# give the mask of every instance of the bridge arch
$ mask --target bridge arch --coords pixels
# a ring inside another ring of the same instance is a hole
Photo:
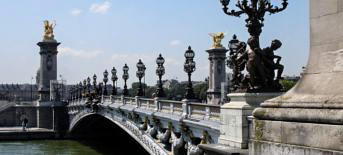
[[[119,123],[115,120],[108,116],[102,114],[96,113],[88,113],[81,116],[73,118],[69,130],[72,137],[79,139],[95,139],[103,141],[107,143],[113,144],[113,152],[121,154],[142,154],[142,155],[146,154],[148,155],[150,150],[142,143],[124,126]],[[135,148],[133,149],[127,149],[128,148]],[[126,150],[122,150],[125,148]]]

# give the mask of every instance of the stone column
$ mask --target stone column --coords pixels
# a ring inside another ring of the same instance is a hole
[[[249,148],[251,153],[255,155],[267,155],[284,154],[295,155],[330,154],[343,154],[343,84],[343,0],[310,0],[311,44],[309,62],[302,78],[295,87],[284,95],[267,101],[254,111],[254,118],[251,136],[252,136],[251,144]]]
[[[57,103],[50,102],[50,81],[52,80],[56,80],[57,78],[57,46],[61,43],[59,43],[54,40],[42,40],[44,41],[38,43],[36,44],[40,47],[40,51],[39,53],[41,56],[40,64],[39,77],[39,83],[38,88],[39,94],[39,98],[37,106],[37,127],[40,128],[45,128],[52,129],[54,124],[53,113],[52,105],[56,104],[57,107]]]
[[[221,98],[221,84],[226,82],[226,69],[225,65],[226,53],[228,50],[224,48],[213,48],[215,49],[210,49],[206,51],[209,53],[209,87],[207,93],[207,100],[208,104],[220,104]]]
[[[51,41],[43,41],[36,44],[40,47],[40,51],[39,53],[41,56],[40,65],[39,78],[40,76],[39,84],[39,88],[38,88],[40,99],[39,97],[39,102],[45,102],[50,100],[50,81],[52,80],[56,80],[57,78],[57,56],[58,50],[57,52],[57,47],[60,43],[57,42],[53,40]]]

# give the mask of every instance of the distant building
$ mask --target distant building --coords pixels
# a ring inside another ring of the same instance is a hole
[[[163,88],[168,89],[169,89],[173,86],[177,84],[178,84],[180,83],[176,80],[174,79],[170,79],[172,80],[164,80],[162,81],[163,87]],[[158,81],[157,82],[158,84]]]
[[[163,88],[168,89],[170,89],[174,86],[179,84],[182,85],[187,85],[188,83],[188,81],[180,81],[180,82],[174,79],[170,79],[172,80],[163,80],[162,82],[163,84]],[[192,81],[192,85],[194,86],[200,84],[207,83],[207,81]]]
[[[37,100],[39,96],[38,95],[38,89],[37,85],[25,84],[0,84],[0,100],[7,100],[26,101],[30,101]]]

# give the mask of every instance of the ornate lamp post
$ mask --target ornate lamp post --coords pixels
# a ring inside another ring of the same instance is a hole
[[[91,93],[91,80],[89,76],[87,79],[87,92],[88,90],[87,94],[90,95]]]
[[[129,76],[128,72],[129,68],[126,63],[123,68],[123,72],[124,72],[122,77],[124,80],[124,86],[123,95],[126,96],[130,93],[128,93],[127,85],[127,81],[129,77]]]
[[[111,71],[112,75],[111,80],[113,81],[112,94],[113,95],[117,95],[116,84],[116,80],[117,82],[118,78],[116,74],[117,72],[114,66],[113,69]]]
[[[143,90],[141,80],[145,75],[145,72],[146,68],[144,64],[141,60],[140,58],[139,61],[136,66],[137,66],[138,72],[137,70],[136,75],[139,79],[139,86],[137,94],[137,96],[143,96]]]
[[[97,77],[95,73],[93,76],[93,81],[94,93],[97,94],[98,94],[97,85],[97,80],[96,82]]]
[[[105,95],[109,95],[107,93],[107,87],[108,77],[108,73],[106,69],[103,74],[104,76],[103,83],[104,81],[104,90],[103,94]]]
[[[250,0],[250,3],[248,3],[248,0],[238,0],[236,6],[237,6],[239,10],[238,11],[234,10],[230,11],[228,7],[230,3],[230,0],[220,0],[221,4],[223,5],[223,9],[224,13],[230,16],[240,17],[242,14],[246,14],[248,17],[246,20],[246,26],[248,29],[249,34],[250,32],[251,38],[256,38],[258,42],[259,41],[259,37],[262,31],[262,27],[264,26],[263,21],[264,23],[264,17],[267,12],[271,13],[269,14],[274,14],[282,11],[287,8],[288,4],[287,0],[282,0],[282,7],[280,8],[271,4],[270,0]]]
[[[192,51],[191,46],[189,46],[187,51],[186,51],[184,55],[186,59],[185,63],[184,64],[184,70],[187,74],[188,72],[188,84],[186,90],[185,98],[188,99],[194,99],[194,94],[192,86],[191,75],[195,70],[196,69],[195,64],[195,62],[193,61],[195,54],[193,50]]]
[[[165,96],[162,85],[162,77],[165,73],[165,69],[163,65],[165,61],[161,54],[159,54],[159,56],[156,60],[157,66],[158,64],[156,71],[157,76],[158,74],[159,79],[158,88],[156,90],[156,97],[165,97]]]

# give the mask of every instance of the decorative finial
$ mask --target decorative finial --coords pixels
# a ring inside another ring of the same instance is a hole
[[[233,40],[237,40],[237,37],[235,33],[233,36]]]

